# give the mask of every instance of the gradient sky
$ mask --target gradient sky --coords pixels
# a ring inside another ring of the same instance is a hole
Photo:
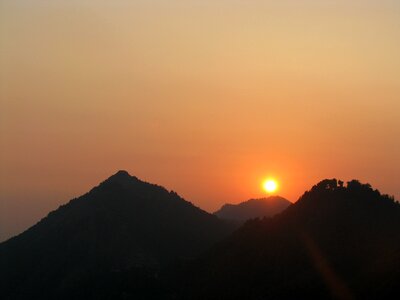
[[[207,211],[214,211],[226,202],[235,203],[264,195],[259,185],[264,177],[275,176],[281,183],[279,194],[294,202],[306,190],[323,178],[358,179],[400,200],[400,1],[233,1],[106,1],[64,0],[34,1],[0,0],[0,241],[18,233],[35,223],[53,209],[86,191],[120,169],[125,169],[139,178],[165,186]]]

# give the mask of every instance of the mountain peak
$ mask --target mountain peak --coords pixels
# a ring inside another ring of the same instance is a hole
[[[242,202],[238,204],[226,204],[222,206],[219,210],[214,213],[216,215],[220,218],[225,219],[241,221],[245,221],[249,219],[263,217],[270,217],[274,215],[279,213],[291,205],[291,202],[286,199],[279,196],[271,196],[267,198],[252,199]]]
[[[146,183],[134,176],[132,176],[125,170],[119,170],[114,174],[109,177],[100,183],[99,187],[114,187],[116,183],[120,187],[128,188],[132,188],[132,187],[142,183],[144,184]]]
[[[132,182],[132,180],[137,179],[135,176],[131,176],[126,170],[119,170],[113,175],[109,177],[106,181],[107,182],[114,182],[125,183]]]
[[[116,172],[116,173],[109,177],[109,179],[116,179],[125,180],[135,178],[135,177],[130,175],[126,170],[120,170]]]
[[[125,177],[127,176],[130,177],[132,176],[125,170],[119,170],[118,172],[114,174],[114,176]]]
[[[125,171],[118,171],[87,193],[72,200],[47,216],[34,226],[15,238],[0,244],[0,285],[1,295],[8,299],[25,297],[21,294],[28,289],[32,298],[62,298],[95,299],[90,296],[86,297],[79,293],[90,289],[85,285],[97,282],[106,283],[109,277],[111,283],[119,279],[121,270],[129,270],[129,276],[146,276],[137,278],[145,285],[150,283],[150,276],[164,265],[193,257],[232,231],[233,226],[198,208],[182,198],[160,186],[142,181]],[[64,296],[64,287],[72,287],[73,296]],[[96,274],[92,282],[88,274]],[[42,274],[35,277],[31,274]]]

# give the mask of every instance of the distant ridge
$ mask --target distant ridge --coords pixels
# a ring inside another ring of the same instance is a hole
[[[270,217],[275,215],[281,212],[292,204],[291,202],[284,198],[277,196],[271,196],[267,198],[253,199],[237,204],[225,204],[217,211],[213,213],[221,219],[233,220],[238,221],[244,221],[255,218],[264,217]]]

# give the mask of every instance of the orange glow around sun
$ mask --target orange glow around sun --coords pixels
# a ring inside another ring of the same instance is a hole
[[[267,179],[263,182],[262,186],[264,190],[268,193],[274,193],[278,188],[278,184],[276,180],[272,179]]]

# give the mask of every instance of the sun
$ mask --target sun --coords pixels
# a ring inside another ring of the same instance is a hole
[[[272,193],[276,191],[278,188],[278,184],[276,180],[272,179],[268,179],[264,181],[262,185],[264,190],[268,193]]]

